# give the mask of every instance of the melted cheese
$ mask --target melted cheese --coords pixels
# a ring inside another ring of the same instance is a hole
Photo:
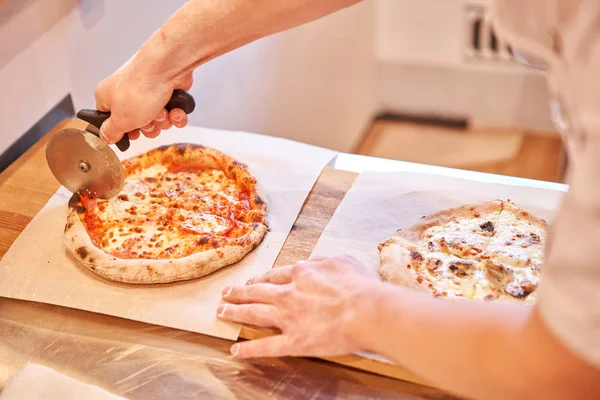
[[[249,209],[249,204],[243,201],[244,195],[236,182],[229,178],[221,170],[206,170],[190,172],[183,171],[175,173],[169,172],[164,167],[153,169],[152,173],[137,175],[142,181],[130,178],[126,179],[121,195],[125,195],[123,199],[143,204],[159,204],[166,207],[187,209],[197,212],[213,213],[226,218],[233,212],[241,212]]]
[[[181,257],[191,254],[198,245],[209,243],[206,238],[225,234],[232,229],[232,221],[212,214],[198,213],[180,209],[171,209],[155,204],[138,204],[117,199],[95,201],[95,207],[92,211],[95,236],[94,239],[98,247],[111,254],[124,258],[164,258]]]
[[[484,251],[490,241],[496,225],[496,221],[500,214],[499,211],[486,216],[474,218],[457,218],[447,223],[439,225],[435,225],[425,231],[423,237],[429,251],[446,251],[457,256],[465,258],[477,259],[480,253]]]
[[[418,250],[419,255],[413,258],[412,266],[418,271],[418,276],[425,281],[435,295],[445,297],[454,297],[478,300],[503,299],[522,299],[526,302],[531,302],[530,293],[534,291],[539,281],[538,269],[543,260],[545,233],[541,227],[535,226],[514,214],[510,209],[487,217],[467,219],[458,218],[448,223],[432,227],[425,231],[422,237],[422,243]],[[494,226],[493,233],[489,228],[483,229],[489,220]]]

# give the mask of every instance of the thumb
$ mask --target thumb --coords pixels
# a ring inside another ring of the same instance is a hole
[[[269,358],[280,357],[288,355],[288,352],[286,348],[287,341],[285,336],[281,334],[278,335],[234,344],[231,348],[231,352],[233,356],[240,359],[259,358]]]
[[[101,126],[100,131],[100,137],[105,143],[109,144],[113,144],[119,141],[122,137],[124,133],[117,129],[114,124],[110,116]]]

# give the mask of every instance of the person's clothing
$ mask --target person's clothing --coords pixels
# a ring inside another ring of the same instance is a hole
[[[563,344],[588,362],[600,366],[600,0],[494,0],[491,6],[493,22],[496,31],[508,41],[512,47],[535,65],[543,64],[547,72],[549,87],[553,97],[550,107],[554,121],[563,136],[568,155],[567,182],[570,186],[551,229],[539,290],[538,303],[543,320],[547,327]]]

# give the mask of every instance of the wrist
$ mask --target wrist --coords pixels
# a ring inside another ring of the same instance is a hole
[[[393,318],[394,311],[390,309],[391,298],[397,297],[393,292],[396,288],[387,283],[381,282],[375,282],[365,288],[359,295],[355,296],[352,306],[350,322],[347,330],[352,337],[356,345],[361,351],[378,352],[380,346],[382,330],[385,326],[389,326],[386,322]]]
[[[387,356],[389,349],[389,344],[397,340],[396,333],[389,330],[393,327],[401,326],[402,322],[406,319],[405,307],[411,305],[411,299],[412,291],[394,284],[382,282],[372,291],[370,298],[372,298],[365,308],[362,324],[357,329],[357,337],[363,350],[384,356]]]
[[[184,68],[173,55],[177,52],[177,48],[165,38],[160,30],[153,33],[140,49],[128,63],[142,83],[147,85],[168,84],[174,85],[178,78],[185,73]]]

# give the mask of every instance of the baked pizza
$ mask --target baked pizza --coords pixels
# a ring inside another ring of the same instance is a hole
[[[547,233],[547,223],[508,201],[491,201],[446,210],[424,217],[412,226],[398,231],[389,239],[380,245],[380,276],[387,281],[430,292],[437,297],[460,298],[479,300],[503,300],[534,303],[542,264]]]
[[[160,147],[124,161],[125,183],[119,195],[110,199],[101,199],[88,195],[74,194],[69,203],[69,214],[64,233],[64,243],[69,253],[86,268],[109,280],[137,284],[165,283],[198,278],[239,261],[260,244],[268,230],[268,212],[266,202],[255,179],[244,164],[214,149],[194,144],[174,144]]]

